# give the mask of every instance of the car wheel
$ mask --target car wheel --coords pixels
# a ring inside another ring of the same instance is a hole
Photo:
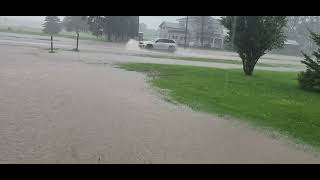
[[[153,45],[149,44],[144,47],[147,49],[153,49]]]

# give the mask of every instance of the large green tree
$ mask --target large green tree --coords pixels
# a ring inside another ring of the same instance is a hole
[[[61,24],[60,20],[58,16],[46,16],[45,19],[45,21],[43,25],[43,32],[50,35],[51,37],[51,51],[49,52],[53,52],[53,35],[58,34],[61,30]]]
[[[89,16],[87,17],[86,17],[88,25],[89,25],[89,31],[94,35],[98,37],[103,36],[107,37],[110,42],[111,38],[111,30],[110,25],[111,27],[111,20],[110,22],[111,16]]]
[[[103,36],[104,30],[102,25],[104,24],[100,22],[97,21],[102,21],[102,18],[98,18],[101,16],[83,16],[82,19],[86,21],[87,21],[88,27],[89,25],[89,30],[92,34],[93,35],[97,37],[98,38],[102,36]]]
[[[75,50],[78,51],[79,37],[79,33],[82,32],[87,32],[88,30],[88,25],[86,20],[81,17],[83,16],[65,16],[63,22],[63,26],[64,26],[66,31],[71,32],[75,32],[77,36],[76,46]]]
[[[305,72],[301,72],[298,76],[299,85],[304,89],[311,90],[319,91],[320,92],[320,48],[320,34],[317,34],[313,32],[311,32],[311,37],[317,45],[318,46],[318,50],[313,52],[313,56],[315,57],[315,60],[310,56],[303,52],[303,56],[306,58],[302,61],[301,62],[307,66],[307,70]]]
[[[138,35],[139,23],[139,17],[137,16],[89,16],[88,19],[87,17],[90,31],[94,30],[94,32],[100,32],[107,37],[110,42],[111,38],[113,36],[116,41],[120,39],[123,40],[129,38],[131,38]]]
[[[287,20],[286,16],[225,16],[227,17],[222,17],[221,22],[229,31],[227,37],[227,41],[231,42],[242,60],[243,68],[245,75],[252,75],[254,68],[260,57],[264,55],[269,50],[283,47],[284,43],[286,37],[284,33],[284,28],[286,24]]]

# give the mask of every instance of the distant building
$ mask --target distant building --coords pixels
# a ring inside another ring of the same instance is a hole
[[[211,48],[223,48],[224,36],[223,27],[218,20],[210,16],[206,16],[205,22],[205,26],[203,28],[203,34],[202,32],[202,28],[201,24],[202,20],[203,20],[201,16],[189,16],[188,19],[187,46],[200,47],[201,45],[201,35],[203,35],[203,46]],[[184,45],[185,41],[186,18],[177,19],[178,23],[166,22],[167,21],[162,22],[159,26],[159,38],[165,38],[173,39],[180,45]]]
[[[167,21],[163,22],[162,22],[159,27],[159,38],[167,38],[172,39],[176,41],[178,45],[180,45],[184,44],[185,40],[185,27],[181,26],[177,23],[165,22]]]

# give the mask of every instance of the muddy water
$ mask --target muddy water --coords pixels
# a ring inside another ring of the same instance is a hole
[[[298,148],[286,141],[274,139],[247,126],[237,121],[224,119],[211,115],[192,111],[185,107],[172,105],[162,100],[145,82],[145,77],[141,74],[114,68],[108,64],[86,64],[78,61],[80,57],[71,52],[50,54],[46,51],[34,48],[5,46],[1,44],[0,52],[0,163],[319,163],[320,159],[313,154]]]

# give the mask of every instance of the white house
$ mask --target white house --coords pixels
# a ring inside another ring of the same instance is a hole
[[[159,38],[165,38],[172,39],[176,41],[178,45],[183,45],[185,42],[185,28],[181,26],[177,23],[168,22],[164,21],[159,26]]]
[[[203,38],[203,46],[213,48],[223,48],[224,36],[223,27],[218,20],[210,16],[205,16],[205,22],[203,27],[201,23],[204,19],[204,18],[200,16],[189,16],[188,19],[187,45],[195,47],[201,47],[201,35]],[[186,18],[178,19],[178,23],[164,22],[160,24],[159,29],[159,38],[165,38],[174,39],[180,45],[184,45],[185,41]]]

